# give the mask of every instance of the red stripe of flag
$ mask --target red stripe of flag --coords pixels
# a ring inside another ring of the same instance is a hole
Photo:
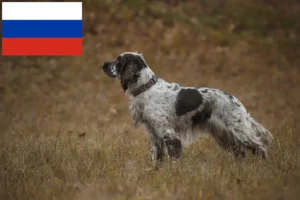
[[[2,55],[7,56],[78,56],[82,55],[82,38],[2,38]]]

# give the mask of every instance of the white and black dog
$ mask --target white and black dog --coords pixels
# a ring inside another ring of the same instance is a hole
[[[210,133],[217,143],[223,148],[231,151],[236,158],[245,157],[245,150],[249,150],[255,155],[259,155],[266,159],[267,155],[266,148],[271,142],[273,138],[272,134],[250,116],[240,101],[233,96],[217,89],[188,87],[182,87],[176,83],[169,83],[161,79],[157,79],[152,71],[146,63],[142,55],[138,53],[127,52],[118,56],[116,60],[104,63],[103,68],[104,72],[109,76],[120,80],[121,85],[129,99],[129,108],[132,116],[136,123],[144,125],[150,140],[150,147],[151,157],[153,161],[161,160],[166,152],[172,160],[179,158],[182,152],[182,146],[202,132],[206,132]]]

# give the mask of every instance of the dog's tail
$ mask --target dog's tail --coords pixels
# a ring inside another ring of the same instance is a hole
[[[250,118],[251,124],[252,129],[253,129],[256,134],[256,136],[258,136],[261,140],[261,141],[264,145],[265,146],[269,146],[271,143],[273,139],[273,137],[271,133],[260,124],[257,122],[252,118]]]

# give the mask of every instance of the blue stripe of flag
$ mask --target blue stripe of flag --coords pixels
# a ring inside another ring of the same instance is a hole
[[[82,20],[2,20],[2,37],[5,38],[82,38]]]

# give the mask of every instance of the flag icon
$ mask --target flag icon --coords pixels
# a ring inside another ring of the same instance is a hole
[[[82,2],[2,2],[2,55],[5,56],[78,56],[82,55]]]

